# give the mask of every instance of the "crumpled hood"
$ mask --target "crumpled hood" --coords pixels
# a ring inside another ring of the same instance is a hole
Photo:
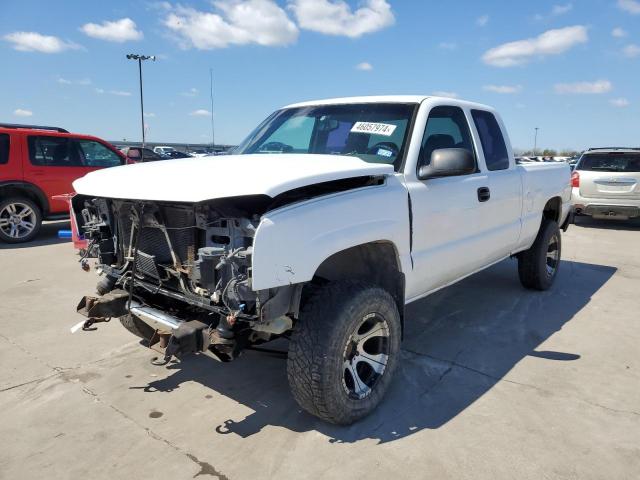
[[[263,194],[272,197],[289,190],[318,183],[361,176],[393,174],[392,165],[368,163],[356,157],[348,156],[300,154],[255,154],[251,155],[227,155],[157,161],[104,169],[92,172],[72,183],[76,193],[90,196],[124,199],[182,202],[192,203],[221,198]]]

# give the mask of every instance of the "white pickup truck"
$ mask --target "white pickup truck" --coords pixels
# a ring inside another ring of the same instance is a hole
[[[511,256],[517,258],[520,281],[527,288],[543,290],[551,286],[560,266],[561,230],[569,221],[571,187],[569,166],[565,164],[516,165],[503,123],[493,108],[460,100],[421,96],[389,96],[335,99],[291,105],[274,112],[231,155],[131,165],[94,172],[74,182],[73,214],[89,242],[88,255],[96,258],[102,278],[98,285],[99,297],[84,297],[77,309],[93,322],[113,317],[168,357],[206,351],[228,362],[244,349],[281,337],[288,339],[288,377],[295,400],[308,412],[332,423],[349,424],[373,411],[387,390],[400,358],[405,305]]]

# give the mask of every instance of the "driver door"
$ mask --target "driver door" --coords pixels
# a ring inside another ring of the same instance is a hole
[[[429,114],[422,140],[416,171],[406,172],[407,186],[409,190],[413,221],[413,236],[412,255],[414,266],[412,283],[406,295],[409,300],[444,286],[476,270],[484,264],[489,248],[483,241],[483,211],[486,205],[479,197],[479,191],[489,185],[489,179],[478,163],[474,140],[469,127],[467,112],[457,106],[442,105],[433,107]],[[421,166],[429,163],[433,151],[442,148],[463,148],[469,150],[476,159],[476,173],[423,180],[418,179],[416,172]]]

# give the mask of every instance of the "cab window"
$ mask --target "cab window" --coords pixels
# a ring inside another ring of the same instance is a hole
[[[429,115],[424,133],[419,156],[418,168],[430,164],[432,154],[434,150],[449,148],[458,148],[468,150],[475,157],[470,131],[464,112],[461,108],[452,106],[439,106],[433,108]]]

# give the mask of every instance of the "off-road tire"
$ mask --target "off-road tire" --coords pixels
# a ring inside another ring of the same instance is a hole
[[[119,320],[124,327],[126,329],[133,334],[145,340],[149,341],[153,336],[155,332],[154,329],[145,323],[137,317],[133,315],[126,315],[119,317]]]
[[[533,244],[528,250],[521,252],[518,256],[518,270],[520,281],[525,288],[543,291],[549,289],[552,285],[558,272],[560,266],[561,252],[561,236],[557,222],[543,218],[539,232]],[[554,235],[557,239],[557,247],[558,255],[557,264],[552,274],[547,271],[547,253],[550,246],[550,242]]]
[[[0,228],[0,241],[2,242],[14,244],[28,242],[34,239],[38,234],[42,224],[42,212],[39,206],[35,202],[28,198],[19,196],[20,197],[13,197],[0,200],[0,213],[4,210],[6,206],[13,203],[17,203],[26,205],[35,213],[35,220],[33,229],[29,234],[22,237],[16,238],[9,236]]]
[[[330,423],[348,425],[366,416],[375,409],[388,389],[400,356],[401,322],[396,302],[386,290],[376,286],[358,282],[331,282],[318,288],[304,305],[291,337],[287,366],[288,381],[295,400],[306,411]],[[345,348],[352,334],[366,317],[374,313],[388,324],[388,358],[385,369],[367,396],[361,399],[351,398],[344,389],[343,378],[345,374],[343,363]]]

